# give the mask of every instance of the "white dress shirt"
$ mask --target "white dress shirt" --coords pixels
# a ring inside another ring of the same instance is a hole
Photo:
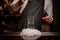
[[[52,4],[52,0],[45,0],[44,6],[45,4],[44,9],[48,14],[49,16],[53,16],[53,9]]]

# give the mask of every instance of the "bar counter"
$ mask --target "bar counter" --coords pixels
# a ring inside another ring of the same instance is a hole
[[[20,32],[2,32],[1,31],[0,36],[20,36]],[[60,32],[42,32],[42,36],[60,36]]]

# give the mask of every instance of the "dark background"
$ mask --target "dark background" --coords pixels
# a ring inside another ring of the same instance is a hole
[[[59,4],[60,6],[59,0],[53,0],[53,13],[54,17],[53,15],[54,19],[53,26],[54,24],[53,30],[56,31],[60,32],[60,14],[59,10],[60,12],[59,7],[60,9]]]

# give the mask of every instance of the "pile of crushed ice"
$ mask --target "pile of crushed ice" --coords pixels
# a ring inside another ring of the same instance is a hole
[[[41,36],[42,34],[39,30],[35,29],[25,28],[27,29],[23,29],[20,35],[25,39],[25,38],[29,39],[32,38],[30,39],[34,38],[35,39]]]

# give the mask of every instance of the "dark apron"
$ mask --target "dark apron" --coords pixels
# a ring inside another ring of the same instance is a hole
[[[29,2],[28,3],[25,9],[24,9],[21,17],[20,20],[18,27],[19,30],[21,31],[23,28],[27,28],[28,27],[27,24],[27,16],[34,16],[34,28],[40,30],[41,30],[42,18],[44,14],[44,0],[32,0]]]

